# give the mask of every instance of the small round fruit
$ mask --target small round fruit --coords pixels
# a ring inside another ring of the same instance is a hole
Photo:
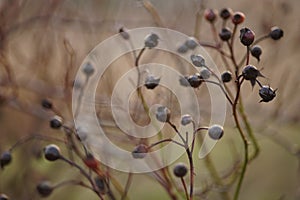
[[[194,37],[190,37],[186,40],[185,44],[188,48],[192,50],[196,48],[198,45],[197,41]]]
[[[220,12],[220,14],[219,14],[222,19],[225,20],[229,19],[231,17],[232,13],[232,9],[228,8],[223,8]]]
[[[185,176],[187,174],[188,170],[187,166],[183,163],[178,163],[178,165],[177,163],[173,169],[173,172],[175,176],[181,178]]]
[[[184,45],[179,46],[177,50],[177,52],[182,54],[187,52],[189,48],[188,47],[186,44],[182,44]]]
[[[217,16],[217,10],[211,9],[207,9],[204,11],[204,15],[205,19],[211,23],[212,23],[216,20]]]
[[[284,34],[283,30],[278,27],[274,26],[276,27],[272,27],[271,30],[270,34],[269,34],[272,39],[274,40],[278,40],[282,37],[283,37]]]
[[[245,66],[242,72],[243,77],[247,80],[256,80],[256,79],[260,74],[259,70],[254,66],[252,65],[248,65],[246,66]]]
[[[158,107],[155,114],[156,114],[156,119],[161,122],[168,122],[170,119],[171,112],[170,111],[167,107],[163,106],[159,106],[161,107]]]
[[[150,34],[146,36],[144,41],[145,47],[147,47],[151,49],[152,48],[156,47],[158,45],[158,41],[159,37],[157,34],[153,33]]]
[[[252,47],[251,50],[251,55],[257,59],[259,61],[260,61],[260,57],[262,53],[262,50],[260,46],[258,45],[256,45]]]
[[[223,41],[227,41],[231,38],[232,34],[231,30],[229,28],[225,27],[226,28],[222,28],[221,32],[219,34],[220,39]]]
[[[145,83],[146,84],[144,84],[147,89],[153,89],[159,85],[160,79],[159,77],[156,77],[152,75],[148,75],[146,78]]]
[[[9,197],[8,196],[4,194],[0,194],[0,200],[9,200]]]
[[[12,159],[12,156],[10,151],[6,151],[2,153],[0,159],[0,165],[2,169],[7,165],[11,163]]]
[[[221,76],[222,81],[225,83],[230,82],[232,79],[232,73],[230,71],[227,71],[223,72],[223,74]]]
[[[201,85],[202,81],[200,77],[199,76],[195,74],[196,75],[192,75],[188,77],[188,81],[191,87],[196,88],[197,88]]]
[[[53,188],[48,181],[42,181],[42,182],[38,184],[36,188],[41,197],[46,197],[50,196],[53,191]]]
[[[94,74],[95,70],[93,66],[93,65],[89,62],[85,64],[82,70],[83,70],[83,72],[86,76],[90,76]]]
[[[221,139],[224,133],[223,127],[219,125],[214,125],[210,126],[208,130],[208,134],[213,140],[217,140]]]
[[[260,102],[268,102],[273,100],[276,96],[276,90],[274,90],[269,86],[262,86],[259,91],[259,94],[261,98],[262,98]]]
[[[197,67],[201,67],[205,66],[205,60],[202,55],[198,54],[199,55],[191,55],[191,56],[190,58],[194,66],[195,65]]]
[[[185,126],[193,122],[193,118],[188,114],[184,115],[181,117],[181,123],[184,127]]]
[[[236,25],[243,23],[245,19],[245,17],[244,13],[240,12],[235,12],[232,16],[232,18],[231,19],[233,24]]]
[[[54,116],[50,121],[50,127],[54,129],[59,129],[62,125],[62,118],[58,116]]]
[[[242,44],[246,46],[250,46],[253,42],[255,37],[255,34],[251,29],[247,28],[242,28],[240,31],[240,40]]]
[[[60,148],[56,145],[55,144],[51,144],[47,146],[44,149],[44,154],[45,158],[49,161],[54,161],[60,158],[61,158]]]
[[[133,158],[137,159],[141,159],[145,157],[147,155],[148,151],[148,150],[147,146],[143,144],[140,144],[136,146],[132,152],[132,154]]]

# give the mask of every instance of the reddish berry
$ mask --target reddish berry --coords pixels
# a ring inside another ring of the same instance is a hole
[[[204,13],[204,15],[205,19],[211,23],[212,23],[216,20],[217,16],[217,11],[213,9],[206,9]]]
[[[236,25],[243,23],[245,19],[245,15],[241,12],[236,12],[232,15],[232,19],[231,17],[232,21],[232,22],[235,26]]]
[[[247,28],[242,28],[240,31],[240,40],[242,44],[246,46],[250,46],[253,42],[255,37],[255,34],[251,29]]]

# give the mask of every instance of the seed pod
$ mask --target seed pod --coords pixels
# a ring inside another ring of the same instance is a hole
[[[157,108],[156,113],[156,117],[158,121],[163,122],[168,122],[170,120],[170,116],[171,112],[170,111],[167,107],[163,106],[161,106]]]
[[[82,70],[83,70],[83,72],[86,76],[90,76],[94,74],[95,70],[93,66],[93,65],[89,62],[85,64]]]
[[[2,169],[7,165],[11,163],[12,159],[12,156],[10,151],[6,151],[2,153],[0,159],[0,165]]]
[[[278,90],[274,90],[269,86],[265,86],[267,85],[263,86],[262,86],[259,91],[259,94],[262,99],[261,98],[260,102],[268,102],[273,100],[276,96],[276,91]]]
[[[248,28],[242,28],[240,31],[240,40],[242,44],[246,46],[250,46],[253,42],[255,37],[255,33],[251,30]]]
[[[222,28],[221,32],[219,34],[220,39],[223,41],[227,41],[231,38],[232,34],[231,30],[229,28],[225,27],[226,28]]]
[[[232,73],[230,71],[227,71],[223,72],[223,74],[221,76],[222,81],[225,83],[230,82],[232,79]]]
[[[226,20],[231,17],[232,13],[232,9],[230,8],[223,8],[220,12],[220,17],[224,20]]]
[[[271,30],[270,34],[269,34],[272,39],[274,40],[278,40],[282,37],[283,37],[284,34],[283,30],[278,27],[274,26],[276,27],[272,27]]]
[[[248,66],[245,66],[242,72],[242,76],[246,79],[244,80],[249,80],[251,83],[252,87],[254,87],[256,80],[257,76],[264,77],[255,66],[251,65],[246,65]]]
[[[140,144],[136,146],[132,152],[132,154],[133,158],[137,159],[141,159],[145,157],[147,155],[148,151],[148,150],[147,146],[143,144]]]
[[[262,50],[260,46],[258,45],[256,45],[252,47],[251,50],[251,55],[257,59],[259,61],[260,61],[260,57],[262,53]]]
[[[217,140],[221,139],[224,133],[223,127],[219,125],[214,125],[210,126],[208,130],[208,134],[213,140]]]
[[[49,161],[55,161],[60,158],[61,158],[60,148],[56,145],[55,144],[51,144],[47,146],[44,149],[44,154],[45,158]]]
[[[186,40],[185,44],[189,49],[194,50],[198,45],[197,41],[194,37],[190,37]]]
[[[211,23],[212,23],[216,20],[217,16],[217,10],[211,9],[206,9],[204,12],[204,16],[207,21]]]
[[[196,75],[192,75],[188,77],[188,81],[191,87],[196,88],[197,88],[201,85],[202,81],[200,77],[201,76],[194,74]]]
[[[243,23],[245,19],[245,15],[241,12],[236,12],[232,15],[232,19],[231,17],[232,21],[232,22],[235,26],[236,25]]]
[[[193,118],[188,114],[184,115],[181,117],[181,123],[184,127],[185,126],[193,122]]]
[[[209,79],[211,74],[211,73],[208,69],[204,68],[205,69],[201,69],[200,73],[200,77],[202,77],[202,79]]]
[[[50,127],[54,129],[59,129],[62,125],[62,118],[56,115],[56,116],[53,117],[50,121]]]
[[[173,172],[175,176],[181,178],[185,176],[187,174],[188,170],[187,166],[183,163],[179,163],[173,168]]]
[[[191,55],[191,57],[190,57],[193,64],[194,65],[197,67],[204,67],[205,65],[205,60],[202,55],[198,54],[199,55]]]
[[[159,85],[160,79],[159,77],[156,77],[152,75],[148,75],[146,78],[145,83],[146,84],[144,84],[147,89],[153,89],[157,86]]]
[[[147,47],[151,49],[152,48],[156,47],[158,44],[158,40],[159,38],[157,34],[153,33],[150,34],[146,36],[144,41],[145,47]]]
[[[53,191],[53,188],[48,181],[44,181],[40,183],[39,183],[36,188],[41,197],[46,197],[50,196]]]

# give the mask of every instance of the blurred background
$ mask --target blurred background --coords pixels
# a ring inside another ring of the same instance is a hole
[[[202,41],[213,41],[209,24],[202,18],[203,8],[213,8],[219,10],[228,6],[235,11],[241,11],[247,16],[243,26],[250,27],[259,36],[269,33],[271,27],[278,26],[284,30],[284,37],[278,41],[266,40],[261,43],[263,51],[259,64],[253,57],[251,61],[267,77],[261,82],[278,89],[276,100],[268,103],[259,103],[258,88],[251,89],[250,84],[245,84],[242,93],[244,104],[260,147],[260,155],[250,163],[241,192],[241,199],[287,200],[300,198],[300,146],[299,124],[300,118],[299,110],[300,104],[300,81],[299,77],[300,69],[298,62],[300,53],[300,26],[299,15],[300,1],[294,0],[235,1],[199,0],[168,0],[164,1],[154,0],[145,1],[139,0],[49,0],[45,1],[29,0],[0,0],[0,54],[1,58],[0,69],[0,152],[5,151],[22,137],[31,134],[41,134],[62,137],[61,132],[50,129],[49,120],[54,114],[45,110],[40,106],[41,99],[50,98],[67,123],[73,123],[71,109],[73,80],[82,61],[95,46],[107,38],[118,33],[121,26],[129,29],[152,26],[166,27],[198,38]],[[54,183],[71,177],[81,179],[80,174],[74,169],[63,163],[48,163],[41,155],[41,150],[47,142],[36,140],[20,146],[14,153],[13,162],[0,172],[0,193],[5,193],[13,199],[40,199],[35,189],[37,183],[42,180],[49,180]],[[210,155],[219,172],[224,172],[235,162],[235,158],[241,159],[243,154],[243,145],[233,124],[231,113],[229,108],[224,140],[220,141]],[[129,193],[130,199],[168,199],[167,194],[157,183],[146,175],[135,175]],[[99,88],[100,94],[98,98],[100,118],[109,122],[113,120],[108,107],[108,97],[111,93],[113,84],[123,71],[113,69],[106,74],[105,80],[112,80],[108,84]],[[59,188],[48,199],[98,199],[93,193],[79,187],[70,187]],[[196,162],[197,185],[200,191],[210,180],[205,164],[201,161]],[[218,53],[212,49],[207,49],[221,71],[225,69]],[[236,42],[236,56],[241,59],[245,52],[243,46]],[[218,191],[212,190],[207,195],[207,199],[218,199]],[[126,180],[126,174],[114,171],[123,184]],[[203,122],[210,115],[204,111]],[[201,28],[194,36],[196,24]],[[114,124],[110,122],[110,127],[115,134]],[[215,26],[221,27],[220,19]],[[199,99],[204,105],[209,102]]]

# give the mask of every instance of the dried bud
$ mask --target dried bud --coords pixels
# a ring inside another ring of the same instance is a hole
[[[201,85],[202,81],[200,76],[195,74],[196,75],[192,75],[188,77],[188,81],[191,87],[196,88],[197,88]]]
[[[204,15],[205,19],[211,23],[212,23],[216,20],[217,16],[217,10],[211,9],[206,9],[204,13]]]
[[[132,154],[133,158],[137,159],[141,159],[145,157],[147,155],[148,151],[148,150],[147,146],[143,144],[140,144],[136,146],[132,152]]]
[[[255,33],[251,30],[248,28],[242,28],[240,31],[240,40],[242,44],[246,46],[250,46],[253,42],[255,37]]]
[[[245,15],[241,12],[235,12],[232,16],[232,22],[235,26],[236,25],[243,23],[245,19]]]
[[[92,64],[88,62],[88,63],[85,64],[82,70],[83,70],[83,72],[86,76],[90,76],[93,75],[93,74],[95,70]]]
[[[227,41],[231,38],[232,34],[231,30],[229,28],[225,27],[226,28],[222,28],[221,32],[219,34],[220,39],[223,41]]]
[[[190,115],[186,114],[187,115],[183,115],[181,118],[181,123],[184,127],[185,126],[191,123],[192,121],[193,123],[193,119]]]
[[[232,73],[230,71],[227,71],[223,72],[223,74],[221,76],[222,81],[225,83],[230,82],[232,79]]]
[[[226,20],[231,17],[232,13],[232,9],[228,8],[223,8],[220,12],[220,17],[224,20]]]
[[[217,140],[221,139],[224,133],[223,127],[219,125],[214,125],[210,126],[208,130],[208,134],[210,137],[211,138],[215,140]]]
[[[190,37],[186,40],[185,44],[188,48],[192,50],[196,48],[198,45],[197,41],[194,37]]]
[[[205,65],[205,60],[202,55],[198,55],[200,54],[196,55],[191,55],[191,57],[190,57],[193,64],[194,65],[197,67],[204,67]]]
[[[163,122],[168,122],[170,120],[170,116],[171,112],[170,111],[167,107],[163,106],[161,106],[157,108],[156,113],[156,117],[158,121]]]
[[[60,150],[58,146],[54,144],[51,144],[47,146],[44,149],[44,154],[45,158],[49,161],[54,161],[62,157],[61,156]]]
[[[284,34],[283,30],[278,27],[274,26],[276,27],[272,27],[271,30],[270,34],[269,34],[272,39],[274,40],[278,40],[282,37],[283,37]]]
[[[262,54],[262,50],[260,46],[258,45],[256,45],[252,47],[251,50],[251,55],[257,59],[259,62],[260,60],[260,55]]]
[[[48,197],[53,192],[53,188],[50,184],[50,183],[46,181],[42,181],[44,182],[39,183],[36,188],[41,197]]]
[[[153,33],[150,34],[145,37],[145,41],[144,44],[145,42],[145,47],[152,48],[156,47],[158,44],[158,40],[159,38],[157,34]]]
[[[262,86],[259,91],[259,94],[262,99],[261,98],[260,102],[268,102],[272,100],[276,97],[276,91],[278,90],[274,90],[269,86]]]
[[[177,177],[181,178],[185,176],[187,174],[188,170],[187,166],[183,163],[180,163],[176,164],[176,165],[173,170],[174,175]]]
[[[146,78],[145,82],[144,86],[145,85],[147,89],[153,89],[157,86],[159,85],[160,79],[159,77],[156,77],[152,75],[148,75]]]
[[[2,169],[7,165],[11,163],[12,159],[12,156],[10,151],[6,151],[2,153],[0,159],[0,165]]]

